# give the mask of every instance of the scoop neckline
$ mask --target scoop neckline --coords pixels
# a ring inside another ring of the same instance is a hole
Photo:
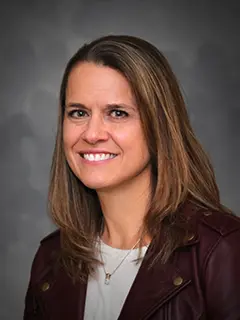
[[[100,241],[100,245],[102,248],[106,248],[109,251],[122,252],[126,252],[126,253],[130,251],[135,252],[140,249],[139,247],[135,248],[131,250],[132,249],[122,249],[113,247],[107,244],[100,238],[99,241],[100,239],[99,243]],[[146,245],[141,247],[141,250],[144,250],[148,248],[149,246],[150,245]]]

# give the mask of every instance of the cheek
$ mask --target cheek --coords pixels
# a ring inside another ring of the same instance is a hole
[[[115,133],[115,138],[119,145],[122,147],[123,151],[128,151],[134,153],[139,153],[145,157],[148,155],[148,148],[147,144],[142,128],[138,126],[134,126],[136,127],[129,129],[131,130],[122,130],[119,132]]]
[[[79,129],[78,131],[76,125],[69,123],[66,119],[63,124],[63,140],[64,148],[67,149],[68,149],[74,146],[78,140],[79,138]]]

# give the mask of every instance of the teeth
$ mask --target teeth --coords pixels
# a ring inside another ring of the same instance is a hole
[[[115,155],[113,154],[83,154],[83,158],[89,161],[100,161],[110,159],[115,157]]]

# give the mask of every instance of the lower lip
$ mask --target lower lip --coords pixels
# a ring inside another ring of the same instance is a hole
[[[118,156],[115,156],[115,157],[103,160],[95,161],[90,161],[84,158],[80,155],[80,157],[83,163],[90,165],[99,165],[104,164],[112,160],[113,160]]]

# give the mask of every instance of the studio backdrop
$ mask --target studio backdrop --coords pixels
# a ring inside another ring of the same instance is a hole
[[[0,296],[0,320],[22,320],[24,297],[28,281],[31,263],[41,238],[55,228],[48,217],[46,200],[50,165],[56,129],[59,86],[66,62],[81,45],[99,36],[110,34],[127,34],[141,37],[153,43],[167,56],[181,84],[192,124],[200,140],[212,159],[221,193],[222,202],[239,214],[240,202],[239,190],[240,184],[240,152],[239,148],[240,138],[240,40],[240,2],[236,0],[221,1],[167,0],[60,0],[34,0],[10,1],[1,2],[0,15],[0,74],[0,166],[1,172],[0,213],[0,251],[1,255],[0,272],[1,285]]]

